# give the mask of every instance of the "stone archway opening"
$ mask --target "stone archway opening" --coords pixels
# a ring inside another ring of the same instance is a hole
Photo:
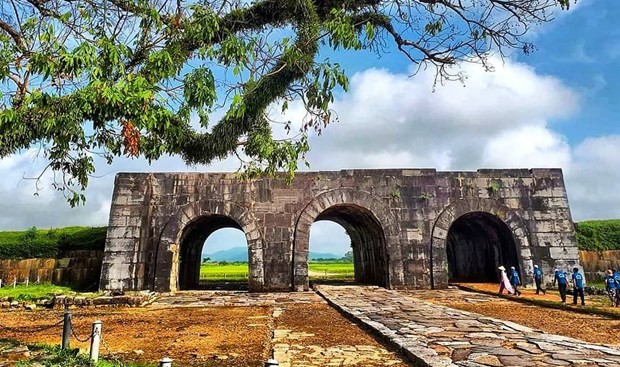
[[[203,264],[203,249],[208,243],[211,235],[225,229],[234,229],[243,232],[242,226],[230,217],[223,215],[206,215],[189,222],[183,230],[179,244],[179,257],[178,290],[212,289],[247,289],[248,283],[247,279],[248,269],[248,247],[247,240],[243,234],[243,242],[233,246],[234,251],[238,251],[241,246],[245,252],[243,259],[218,260],[210,259],[211,264]],[[221,267],[221,271],[216,267]],[[231,264],[236,262],[236,265]]]
[[[351,246],[351,240],[345,228],[336,222],[325,220],[320,220],[313,223],[310,228],[308,260],[308,272],[309,280],[313,282],[323,282],[334,283],[351,282],[354,278],[354,273],[353,252]]]
[[[350,239],[350,245],[353,256],[354,277],[355,283],[375,285],[389,288],[388,264],[385,235],[381,224],[369,210],[357,205],[351,204],[339,204],[330,207],[322,212],[316,217],[315,222],[324,221],[331,221],[336,223],[343,227]]]
[[[448,232],[447,241],[448,278],[449,282],[475,282],[479,283],[490,282],[497,282],[499,278],[498,266],[503,265],[508,269],[513,265],[519,272],[519,262],[516,244],[511,230],[500,218],[492,214],[484,212],[470,212],[456,219],[452,224]]]

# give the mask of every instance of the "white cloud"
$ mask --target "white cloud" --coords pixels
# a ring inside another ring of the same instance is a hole
[[[548,128],[548,122],[566,117],[578,110],[579,96],[556,79],[538,74],[531,68],[522,64],[494,59],[495,72],[486,72],[478,65],[464,65],[463,70],[469,77],[464,84],[454,82],[438,87],[433,94],[432,85],[434,76],[431,72],[419,74],[412,78],[402,74],[394,74],[384,70],[371,69],[353,76],[351,92],[334,103],[340,121],[329,126],[321,137],[313,140],[313,150],[310,154],[311,165],[318,169],[350,167],[421,166],[442,169],[475,169],[480,167],[565,165],[569,160],[570,150],[563,138]]]
[[[569,197],[573,210],[574,219],[620,218],[620,193],[618,189],[620,181],[620,135],[587,138],[574,149],[573,160],[569,170],[565,174]]]

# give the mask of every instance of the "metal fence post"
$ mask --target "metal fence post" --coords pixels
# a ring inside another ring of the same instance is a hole
[[[95,364],[98,360],[99,354],[99,347],[101,338],[102,326],[102,321],[96,320],[98,321],[93,322],[92,327],[91,341],[90,350],[90,358]]]
[[[277,360],[273,359],[270,359],[265,362],[264,367],[279,367],[279,364]]]
[[[172,362],[174,361],[170,358],[167,357],[163,358],[162,358],[159,363],[159,367],[172,367]]]
[[[62,343],[61,345],[62,349],[67,349],[69,348],[69,344],[71,329],[71,311],[65,311],[64,316],[63,328],[62,339]]]

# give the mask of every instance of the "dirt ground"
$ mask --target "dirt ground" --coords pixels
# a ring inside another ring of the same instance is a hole
[[[153,364],[165,356],[173,358],[175,366],[192,366],[251,367],[262,366],[269,357],[274,344],[287,345],[287,359],[292,366],[324,366],[337,360],[347,367],[383,366],[378,361],[391,361],[388,365],[403,367],[408,365],[401,357],[383,345],[325,303],[288,304],[280,308],[276,317],[272,306],[153,308],[122,308],[76,309],[72,311],[74,328],[81,338],[89,334],[92,321],[103,320],[103,339],[114,355],[124,361],[139,362]],[[11,338],[27,344],[40,343],[60,345],[62,330],[61,324],[47,331],[27,332],[31,329],[54,324],[62,319],[62,311],[39,310],[35,311],[0,311],[0,324],[13,328],[25,328],[26,332],[12,332],[0,328],[0,339]],[[82,348],[86,354],[89,347],[89,342],[79,342],[72,337],[70,346]],[[273,338],[275,333],[280,333],[280,338]],[[102,354],[108,354],[106,349],[102,347]]]
[[[276,330],[282,330],[287,331],[273,343],[281,345],[285,344],[288,351],[288,355],[292,366],[325,366],[330,365],[367,367],[374,366],[388,366],[401,367],[410,366],[396,352],[385,347],[372,336],[344,317],[333,308],[326,304],[298,305],[291,305],[286,307],[280,316],[276,318],[275,324]],[[313,322],[308,322],[308,315],[312,315]]]
[[[522,295],[518,297],[538,300],[542,300],[561,303],[561,300],[558,289],[547,289],[546,294],[535,294],[535,288],[529,286],[526,288],[520,287],[519,289],[522,293]],[[593,296],[585,295],[586,306],[592,307],[606,311],[616,313],[620,316],[620,307],[612,307],[609,298],[606,296],[599,295]],[[464,283],[463,285],[467,287],[494,293],[498,291],[498,285],[486,283]],[[567,293],[566,306],[569,307],[581,308],[580,301],[578,299],[578,305],[573,306],[573,295]]]
[[[426,301],[458,309],[481,314],[487,316],[511,321],[550,333],[568,336],[591,342],[609,345],[620,345],[620,320],[597,315],[576,313],[569,310],[561,310],[525,304],[497,298],[497,302],[469,302],[460,295],[456,295],[452,298],[448,297],[435,298],[424,297]],[[549,291],[546,296],[535,296],[535,290],[527,290],[523,292],[531,292],[530,296],[548,300],[558,300],[559,296]],[[490,284],[483,286],[478,285],[475,287],[496,291],[495,285]],[[492,298],[496,297],[486,296]]]
[[[560,302],[560,296],[557,289],[547,289],[546,294],[535,295],[535,289],[531,286],[526,287],[528,288],[519,287],[519,289],[522,293],[521,297],[525,297],[535,299]],[[620,308],[615,308],[611,307],[609,299],[605,296],[590,296],[586,295],[586,304],[587,304],[599,307],[604,307],[608,310],[617,310],[620,314]],[[464,286],[491,292],[497,292],[499,288],[498,284],[482,283],[463,283]],[[569,294],[567,296],[567,303],[572,304],[573,296]],[[503,294],[506,294],[505,290]]]
[[[269,334],[267,321],[270,313],[269,307],[214,307],[208,308],[160,309],[156,310],[144,309],[113,309],[73,310],[73,322],[75,330],[81,337],[88,335],[92,321],[99,320],[103,321],[103,338],[110,350],[123,360],[148,363],[153,363],[166,356],[171,357],[181,365],[204,366],[260,366],[268,356],[269,350],[268,338]],[[62,318],[62,312],[54,311],[15,311],[0,313],[0,323],[9,327],[22,327],[29,328],[53,324]],[[47,331],[28,333],[17,333],[0,330],[0,338],[11,338],[28,343],[43,343],[55,345],[60,343],[63,328],[59,326]],[[70,346],[88,349],[89,343],[81,343],[72,338]],[[106,354],[106,349],[102,347],[102,353]]]

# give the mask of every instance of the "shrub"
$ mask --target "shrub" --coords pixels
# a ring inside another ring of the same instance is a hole
[[[578,246],[580,250],[593,251],[616,250],[620,250],[620,220],[614,219],[616,220],[597,220],[580,222],[575,224]]]
[[[64,228],[39,230],[34,227],[24,231],[10,231],[0,232],[0,259],[50,258],[62,256],[66,251],[73,250],[103,250],[106,236],[106,227],[100,227],[91,228],[85,227],[68,227]]]

